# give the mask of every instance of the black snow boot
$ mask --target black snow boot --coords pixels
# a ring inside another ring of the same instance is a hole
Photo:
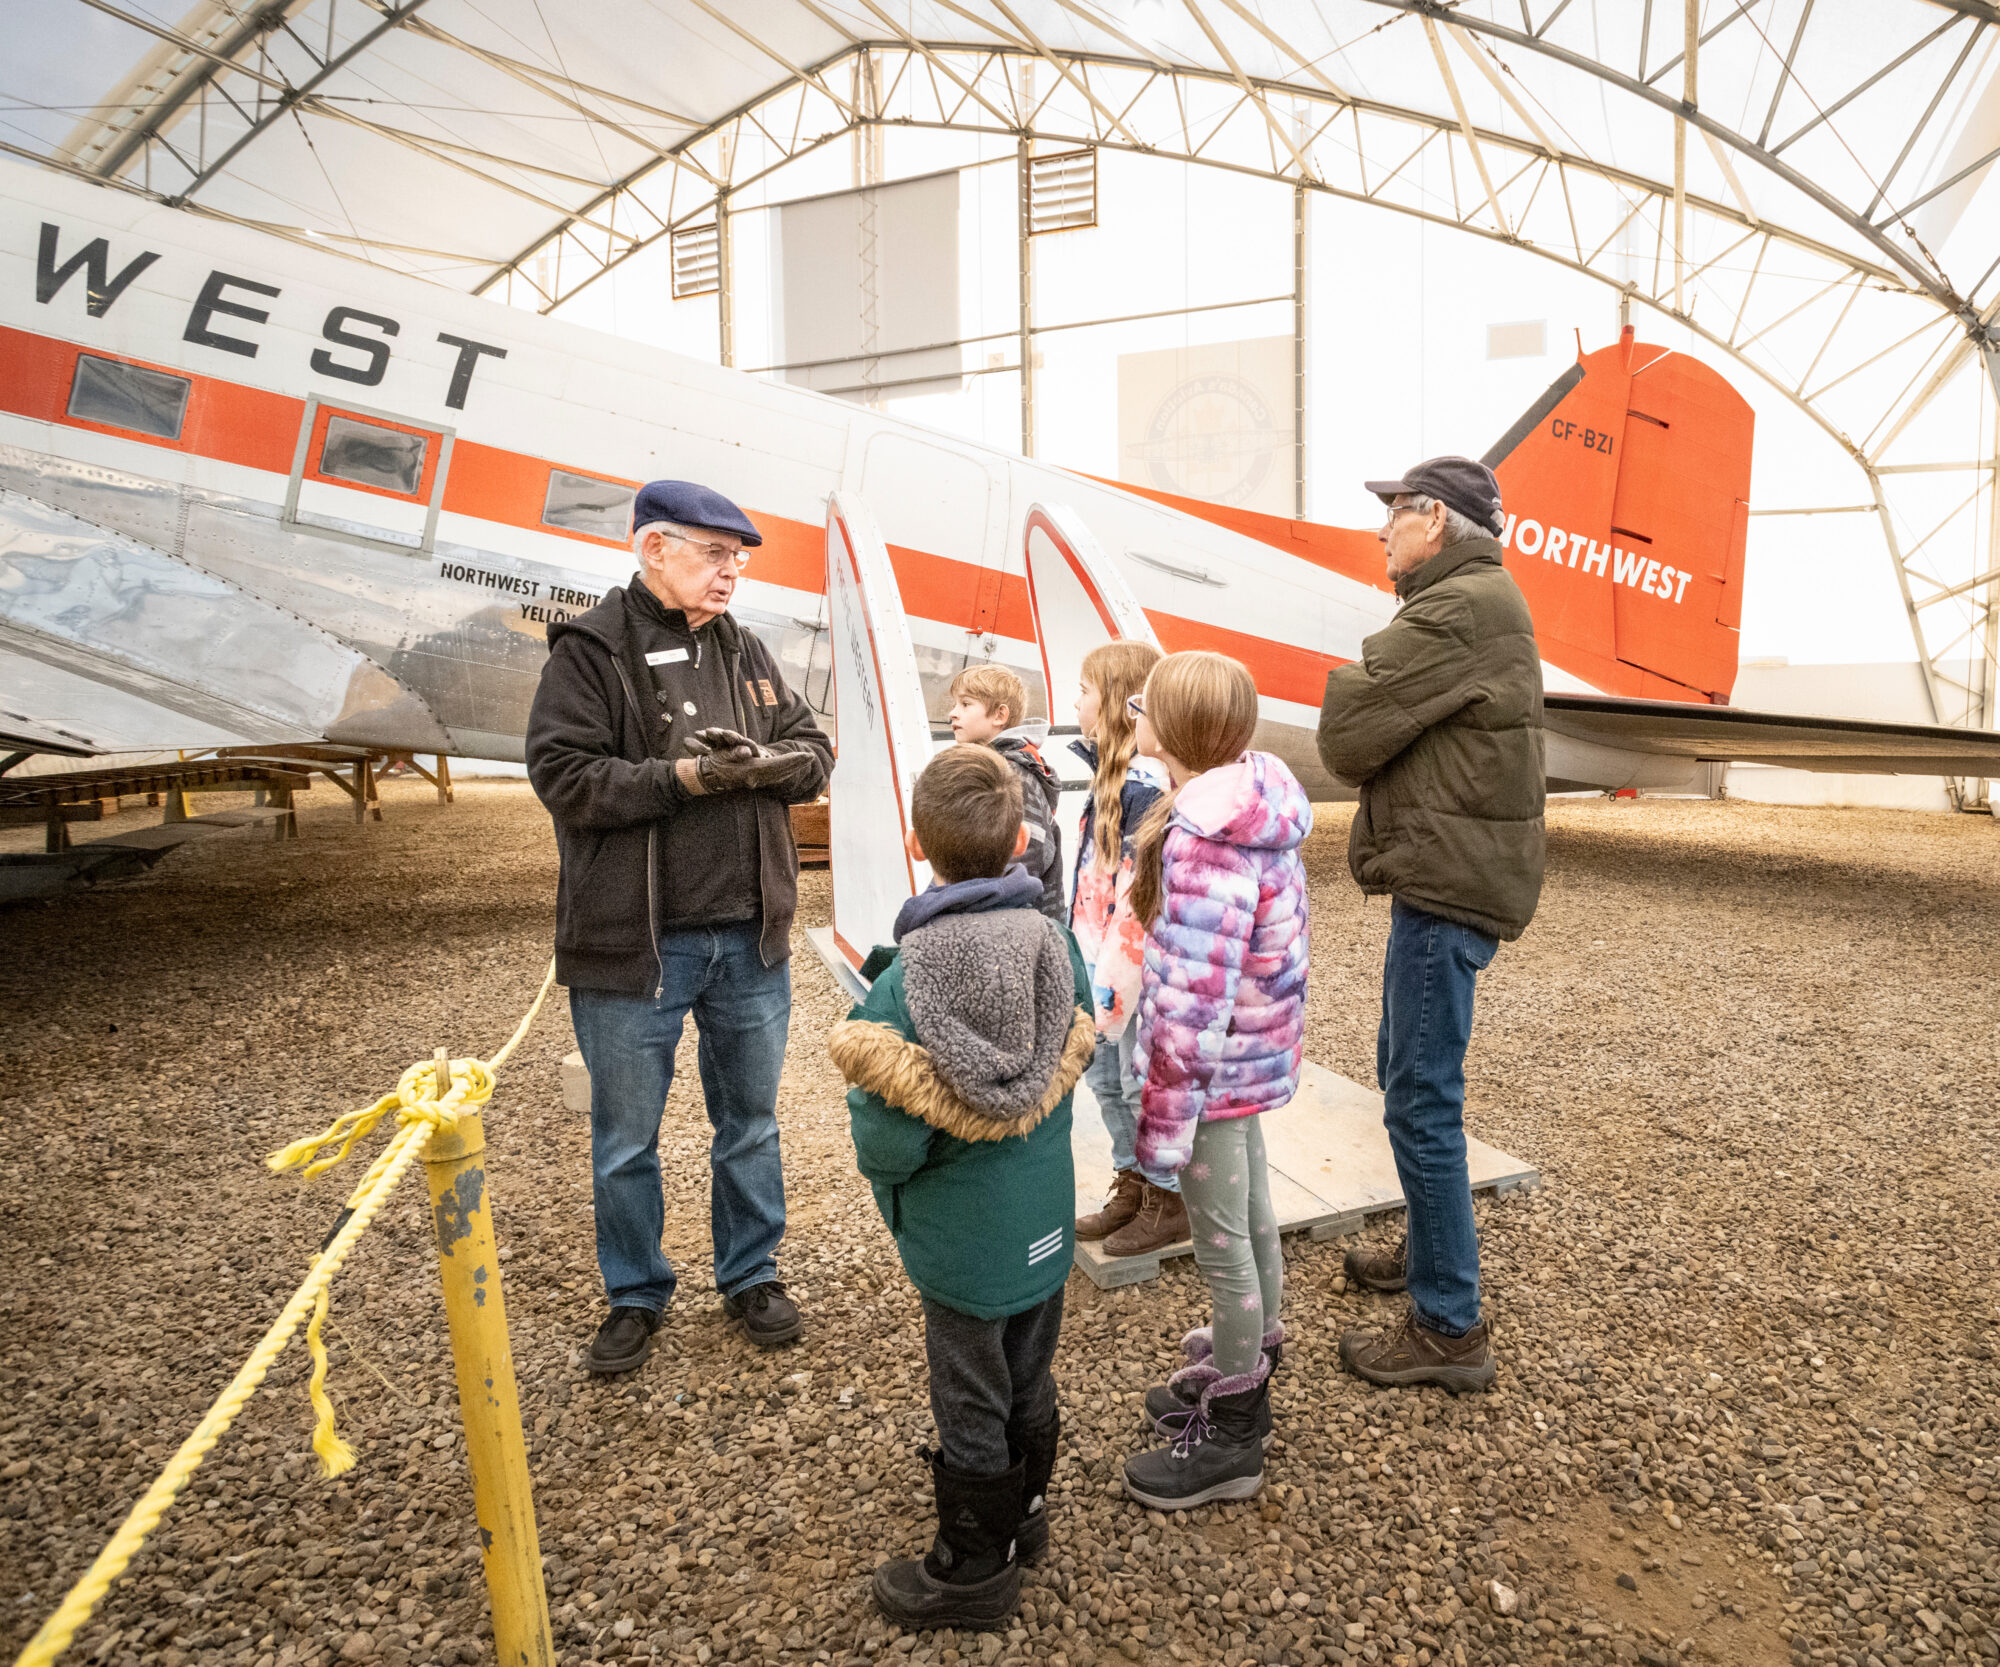
[[[935,1453],[931,1458],[939,1524],[932,1547],[924,1558],[893,1561],[877,1567],[872,1581],[874,1599],[884,1617],[908,1631],[996,1628],[1003,1625],[1019,1608],[1020,1572],[1015,1556],[1015,1531],[1022,1518],[1024,1464],[1019,1462],[999,1477],[975,1477],[953,1470]]]
[[[1041,1428],[1009,1433],[1010,1456],[1018,1461],[1023,1471],[1021,1520],[1015,1531],[1015,1560],[1026,1565],[1039,1560],[1049,1542],[1047,1495],[1056,1455],[1060,1431],[1059,1411]]]
[[[1251,1499],[1261,1492],[1263,1455],[1262,1421],[1267,1415],[1269,1363],[1261,1357],[1254,1372],[1235,1377],[1209,1376],[1199,1401],[1164,1447],[1135,1456],[1126,1463],[1124,1474],[1126,1494],[1144,1505],[1167,1512],[1217,1501]]]
[[[1166,1384],[1151,1387],[1143,1398],[1146,1418],[1163,1436],[1178,1435],[1181,1422],[1195,1409],[1207,1380],[1205,1374],[1185,1371],[1174,1374]],[[1280,1323],[1265,1334],[1262,1340],[1263,1352],[1269,1364],[1269,1375],[1274,1376],[1283,1358],[1284,1327]],[[1208,1329],[1204,1328],[1183,1341],[1193,1366],[1206,1365],[1210,1360]],[[1268,1397],[1261,1407],[1259,1431],[1262,1448],[1267,1451],[1276,1437]]]

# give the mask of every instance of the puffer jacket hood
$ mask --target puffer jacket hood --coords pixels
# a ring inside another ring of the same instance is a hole
[[[1176,797],[1172,819],[1203,838],[1242,847],[1276,850],[1296,848],[1310,832],[1313,820],[1311,803],[1294,775],[1276,755],[1252,750],[1232,764],[1212,768],[1191,780]]]

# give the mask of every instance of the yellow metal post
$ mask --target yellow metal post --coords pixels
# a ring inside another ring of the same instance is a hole
[[[483,1122],[476,1110],[460,1114],[455,1129],[436,1131],[428,1144],[426,1159],[436,1235],[499,1667],[553,1667],[555,1663],[521,1418],[483,1160]]]

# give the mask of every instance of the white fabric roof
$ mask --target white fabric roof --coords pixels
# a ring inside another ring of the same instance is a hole
[[[2000,8],[1986,0],[1326,0],[591,0],[200,0],[182,16],[158,0],[42,0],[14,17],[14,47],[0,67],[0,148],[544,311],[673,227],[714,217],[718,192],[750,202],[786,160],[866,122],[1025,136],[1042,146],[1101,144],[1241,169],[1464,227],[1628,287],[1787,390],[1866,470],[1933,677],[1984,641],[1990,588],[1927,560],[1942,518],[1988,515],[1991,472],[1946,480],[1936,464],[1991,455],[1994,365],[1985,330],[2000,308],[2000,95],[1994,87]],[[1936,684],[1948,720],[1980,699]]]

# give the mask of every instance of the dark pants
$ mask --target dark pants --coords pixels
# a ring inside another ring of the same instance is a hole
[[[1015,1315],[989,1320],[976,1319],[925,1297],[923,1301],[931,1402],[944,1462],[954,1470],[975,1477],[999,1476],[1012,1468],[1013,1456],[1026,1448],[1022,1433],[1045,1428],[1057,1415],[1056,1386],[1050,1369],[1059,1338],[1064,1292],[1060,1289],[1041,1304]]]
[[[1397,900],[1393,901],[1384,969],[1382,1015],[1378,1036],[1378,1082],[1385,1095],[1385,1123],[1408,1210],[1407,1290],[1418,1322],[1430,1329],[1456,1338],[1480,1323],[1479,1259],[1463,1127],[1464,1059],[1472,1024],[1476,975],[1489,964],[1497,950],[1497,940]]]
[[[578,988],[571,991],[573,1025],[590,1077],[596,1235],[600,1268],[610,1305],[665,1309],[677,1279],[662,1249],[664,1214],[658,1135],[685,1019],[692,1012],[698,1031],[697,1064],[711,1126],[711,1219],[716,1287],[729,1296],[777,1276],[774,1253],[785,1228],[785,1209],[776,1102],[792,1004],[788,962],[766,969],[759,955],[760,926],[755,922],[664,934],[659,945],[664,976],[660,998]]]

